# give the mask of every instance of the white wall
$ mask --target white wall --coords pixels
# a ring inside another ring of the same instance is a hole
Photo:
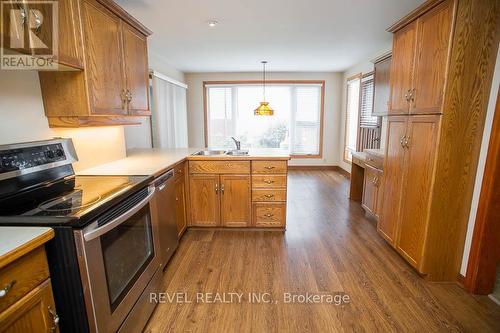
[[[0,71],[0,144],[4,144],[49,139],[55,137],[72,137],[80,161],[74,164],[76,171],[124,157],[125,153],[125,144],[122,126],[74,129],[50,129],[45,116],[37,72],[27,71]]]
[[[292,165],[338,165],[339,147],[340,109],[341,97],[340,97],[342,77],[341,73],[313,72],[278,72],[274,73],[268,73],[267,78],[270,80],[325,80],[325,102],[324,117],[323,140],[323,157],[320,159],[294,159],[289,163]],[[261,80],[261,73],[257,72],[249,73],[186,73],[186,82],[189,86],[187,94],[189,146],[194,147],[204,147],[204,120],[203,97],[203,81],[213,81],[228,80],[232,81],[245,80]]]
[[[465,277],[469,257],[476,216],[478,208],[480,195],[488,149],[495,109],[500,82],[500,47],[497,54],[495,70],[491,89],[482,141],[474,189],[466,237],[460,273]]]

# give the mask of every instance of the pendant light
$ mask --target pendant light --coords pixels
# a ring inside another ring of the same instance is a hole
[[[257,115],[270,116],[274,114],[274,110],[273,109],[269,107],[268,102],[267,103],[265,98],[266,78],[266,67],[267,61],[262,61],[263,67],[263,100],[258,108],[254,110],[254,115]]]

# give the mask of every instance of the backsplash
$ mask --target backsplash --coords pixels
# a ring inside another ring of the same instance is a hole
[[[125,157],[126,149],[124,131],[123,126],[68,129],[53,129],[48,127],[47,117],[45,117],[37,72],[27,71],[0,71],[0,113],[1,117],[0,128],[0,144],[42,140],[57,137],[67,137],[72,138],[80,161],[74,164],[76,171],[88,168]]]

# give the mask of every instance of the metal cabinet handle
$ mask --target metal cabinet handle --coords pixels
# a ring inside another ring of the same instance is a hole
[[[411,89],[409,89],[405,92],[407,93],[404,95],[407,102],[411,101],[410,100],[410,95]]]
[[[218,189],[219,191],[218,184],[219,183],[216,183],[215,186],[215,193],[218,194]]]
[[[221,193],[224,194],[224,190],[225,190],[224,184],[221,184]]]
[[[266,166],[265,168],[269,170],[271,170],[275,168],[274,166]]]
[[[410,89],[409,92],[409,100],[412,102],[414,102],[415,98],[416,89],[414,88],[412,89]]]
[[[269,198],[271,198],[275,196],[272,194],[267,194],[265,195],[264,196],[264,197]]]
[[[270,184],[274,183],[274,180],[264,180],[265,183]]]
[[[51,332],[55,332],[59,323],[59,317],[55,310],[49,305],[48,307],[48,311],[52,319],[53,326],[50,328]]]
[[[410,148],[409,144],[410,136],[409,136],[405,138],[404,147],[408,149]]]
[[[5,297],[12,288],[17,281],[16,280],[12,280],[11,282],[6,284],[4,288],[0,289],[0,298],[1,298]]]
[[[404,146],[405,143],[406,135],[400,138],[400,143],[403,148],[405,148],[405,144]]]
[[[274,214],[268,213],[264,215],[266,216],[265,217],[271,218],[270,217],[274,216]]]
[[[122,102],[122,108],[126,108],[125,107],[127,103],[127,91],[124,89],[123,88],[120,94],[120,95]]]
[[[126,94],[127,98],[127,101],[130,103],[132,100],[132,94],[127,88],[127,96]]]

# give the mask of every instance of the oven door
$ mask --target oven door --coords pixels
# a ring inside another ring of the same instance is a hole
[[[159,242],[158,238],[155,208],[151,201],[155,190],[152,186],[126,199],[83,230],[75,231],[75,240],[78,248],[80,270],[84,289],[86,306],[89,317],[89,326],[100,332],[113,332],[117,331],[150,281],[152,277],[160,265],[158,246]]]

